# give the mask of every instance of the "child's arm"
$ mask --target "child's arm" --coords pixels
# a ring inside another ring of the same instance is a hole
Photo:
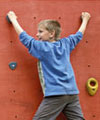
[[[16,31],[19,36],[20,34],[20,33],[24,31],[20,25],[19,24],[17,20],[17,17],[13,11],[11,11],[7,14],[12,24],[15,29],[15,31]]]
[[[87,24],[91,16],[88,12],[82,12],[81,19],[82,17],[82,23],[78,31],[82,32],[82,34],[84,34]]]
[[[43,59],[42,58],[44,55],[45,50],[47,53],[47,49],[48,47],[46,46],[48,45],[43,42],[36,40],[31,36],[26,33],[19,24],[17,20],[17,17],[13,11],[10,11],[7,15],[10,21],[15,29],[15,30],[19,36],[19,38],[22,44],[27,48],[28,48],[29,53],[33,56],[39,59]]]

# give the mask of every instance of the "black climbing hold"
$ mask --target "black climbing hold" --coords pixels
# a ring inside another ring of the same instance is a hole
[[[17,65],[17,63],[15,62],[10,62],[9,65],[10,69],[12,70],[16,69]]]
[[[11,22],[7,14],[6,18],[9,24],[10,23],[11,25]]]

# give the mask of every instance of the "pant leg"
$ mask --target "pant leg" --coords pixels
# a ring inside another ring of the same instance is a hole
[[[56,118],[62,111],[66,105],[66,103],[65,96],[56,96],[52,97],[44,98],[37,111],[33,119],[34,120],[55,120]]]
[[[78,95],[73,95],[70,97],[70,101],[69,102],[65,107],[63,111],[64,114],[68,120],[85,120],[83,116],[83,115],[79,101],[79,99]]]

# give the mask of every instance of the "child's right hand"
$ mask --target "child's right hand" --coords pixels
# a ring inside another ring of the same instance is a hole
[[[17,17],[13,11],[9,11],[7,15],[9,18],[11,22],[12,22],[17,19]]]
[[[84,33],[88,22],[91,17],[90,13],[86,12],[82,12],[81,16],[82,22],[82,23],[78,31],[82,32],[83,35]]]
[[[86,12],[82,12],[81,19],[82,17],[82,21],[85,20],[88,22],[91,17],[90,13]]]

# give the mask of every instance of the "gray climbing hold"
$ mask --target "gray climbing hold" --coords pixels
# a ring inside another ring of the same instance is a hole
[[[11,24],[12,23],[9,18],[7,14],[6,18],[9,24],[10,23]]]

